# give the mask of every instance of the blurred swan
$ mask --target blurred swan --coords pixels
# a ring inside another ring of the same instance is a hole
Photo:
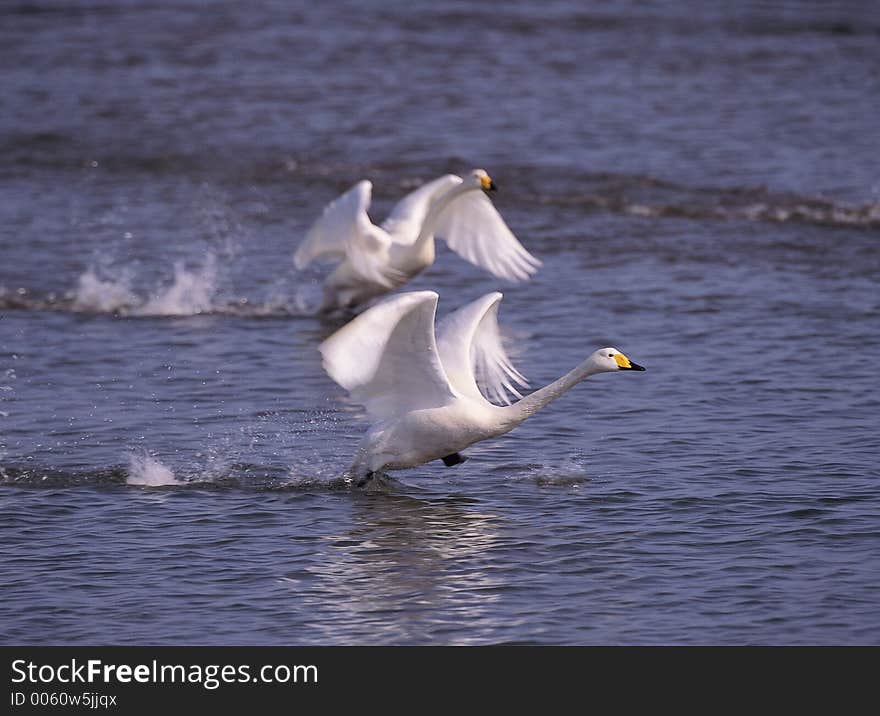
[[[542,263],[524,248],[507,226],[485,192],[496,190],[495,184],[484,170],[477,169],[464,178],[448,174],[424,185],[399,201],[381,227],[374,225],[367,214],[371,199],[372,183],[365,179],[328,205],[309,230],[294,255],[295,266],[301,270],[318,258],[333,258],[340,263],[324,281],[322,302],[318,312],[329,312],[343,308],[352,308],[403,285],[435,261],[435,237],[444,238],[451,249],[470,262],[487,270],[495,276],[513,281],[527,280]]]
[[[358,402],[363,404],[374,421],[361,443],[349,476],[363,484],[379,471],[405,469],[440,458],[448,467],[465,461],[459,452],[474,443],[509,432],[540,409],[589,376],[603,372],[645,370],[614,348],[601,348],[560,379],[522,398],[516,386],[527,387],[526,379],[513,367],[502,345],[497,319],[502,293],[493,292],[460,308],[440,322],[435,333],[435,314],[439,295],[428,290],[394,296],[366,310],[324,341],[319,347],[326,372]]]

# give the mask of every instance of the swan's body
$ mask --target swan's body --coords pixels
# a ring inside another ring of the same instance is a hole
[[[511,365],[502,345],[496,316],[502,293],[493,292],[461,308],[439,323],[436,333],[434,324],[438,295],[429,291],[403,293],[373,306],[324,341],[320,347],[326,372],[358,402],[363,404],[374,421],[361,444],[350,474],[357,479],[377,472],[410,468],[440,458],[448,465],[463,461],[458,452],[479,441],[504,434],[579,382],[596,373],[621,370],[644,370],[614,348],[600,349],[559,380],[522,398],[515,386],[526,387],[525,378]],[[479,389],[478,379],[487,395],[504,406],[491,403]],[[511,397],[521,398],[511,405]]]
[[[319,311],[324,312],[361,305],[404,284],[433,263],[435,258],[435,237],[443,238],[462,257],[499,277],[514,281],[525,280],[541,265],[518,241],[485,193],[496,187],[484,170],[476,170],[463,179],[454,175],[445,175],[415,190],[399,201],[381,227],[373,224],[367,213],[371,201],[372,183],[364,180],[328,205],[309,230],[294,256],[295,265],[301,270],[318,258],[331,258],[340,262],[324,282],[324,295]]]

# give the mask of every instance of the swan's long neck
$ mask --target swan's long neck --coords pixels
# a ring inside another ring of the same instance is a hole
[[[601,371],[597,369],[590,358],[557,380],[540,389],[533,392],[512,405],[501,408],[505,417],[511,424],[511,428],[517,425],[588,377]]]
[[[433,255],[433,246],[434,232],[438,218],[444,209],[459,196],[469,191],[478,189],[464,181],[452,186],[445,191],[438,192],[432,199],[421,227],[420,232],[413,245],[413,251],[418,252],[426,250],[429,245]]]

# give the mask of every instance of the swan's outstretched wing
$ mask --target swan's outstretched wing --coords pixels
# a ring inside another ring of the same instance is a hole
[[[512,398],[522,398],[516,386],[529,387],[526,379],[512,364],[502,344],[497,318],[498,308],[503,295],[495,291],[464,306],[442,320],[437,329],[437,344],[444,369],[454,387],[460,392],[471,397],[481,397],[478,383],[492,402],[509,405]]]
[[[363,278],[392,289],[401,281],[398,273],[389,267],[388,251],[391,243],[388,233],[372,224],[367,213],[371,201],[372,183],[364,179],[324,208],[322,214],[309,229],[304,240],[293,256],[297,269],[303,269],[316,258],[325,257],[347,259],[353,270]]]
[[[461,184],[463,180],[456,175],[448,174],[426,183],[408,194],[395,205],[382,226],[393,238],[395,242],[403,244],[413,243],[418,237],[431,205],[431,201],[433,197],[450,189],[457,184]]]
[[[440,360],[434,333],[434,321],[438,297],[433,291],[404,293],[377,304],[355,318],[319,345],[324,367],[329,376],[350,393],[352,399],[363,404],[372,415],[380,419],[390,418],[410,411],[447,405],[457,397],[447,377]]]
[[[346,253],[346,244],[352,236],[359,232],[364,222],[371,223],[367,213],[371,201],[372,183],[363,179],[325,207],[321,215],[312,225],[307,232],[305,238],[294,254],[294,264],[299,269],[303,269],[318,257],[344,258]]]
[[[434,232],[436,237],[445,239],[451,249],[470,262],[487,270],[495,276],[513,281],[526,280],[539,268],[542,263],[525,249],[508,227],[488,197],[481,191],[469,191],[455,198],[439,215]]]

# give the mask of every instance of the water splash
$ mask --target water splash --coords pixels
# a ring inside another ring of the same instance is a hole
[[[182,484],[170,469],[159,461],[145,453],[130,453],[129,462],[126,478],[126,484],[134,486],[144,486],[153,487],[178,485]]]
[[[13,401],[15,392],[12,382],[17,379],[15,368],[8,368],[0,374],[0,418],[7,418],[10,414],[10,410],[3,409]],[[2,443],[0,443],[0,460],[4,455]],[[12,359],[15,360],[19,357],[12,353]]]
[[[500,474],[511,483],[531,483],[540,487],[558,487],[576,489],[592,480],[587,467],[587,458],[579,455],[572,455],[557,461],[553,460],[536,463],[502,463],[492,468],[491,472]]]
[[[293,296],[293,306],[297,313],[308,316],[316,315],[321,305],[323,296],[321,284],[315,281],[310,281],[299,285],[296,289]]]
[[[73,296],[72,309],[76,311],[102,313],[116,313],[135,306],[141,302],[139,298],[129,287],[130,278],[125,271],[119,279],[104,280],[98,277],[94,268],[90,268],[78,278],[77,286]]]
[[[300,297],[299,286],[288,277],[281,277],[264,288],[262,298],[255,300],[248,297],[222,298],[219,294],[226,272],[214,253],[207,251],[200,265],[189,267],[182,261],[174,262],[172,282],[147,291],[134,288],[136,271],[132,265],[119,268],[91,266],[78,277],[75,288],[63,292],[35,293],[24,287],[14,289],[0,286],[0,310],[41,310],[147,317],[173,317],[212,314],[246,317],[281,317],[313,315],[315,306],[305,305]],[[311,286],[312,291],[321,287]]]
[[[78,277],[77,285],[71,294],[70,310],[91,313],[114,313],[122,315],[149,316],[185,316],[211,312],[215,309],[214,301],[218,275],[216,257],[208,252],[201,267],[189,270],[181,260],[173,264],[173,279],[170,285],[156,290],[147,300],[135,293],[131,287],[132,281],[131,272],[123,267],[116,277],[101,277],[93,266]]]
[[[173,283],[150,298],[147,302],[131,311],[131,315],[148,316],[186,316],[212,312],[217,280],[217,266],[214,254],[208,253],[202,267],[195,270],[188,270],[182,261],[175,262]]]

